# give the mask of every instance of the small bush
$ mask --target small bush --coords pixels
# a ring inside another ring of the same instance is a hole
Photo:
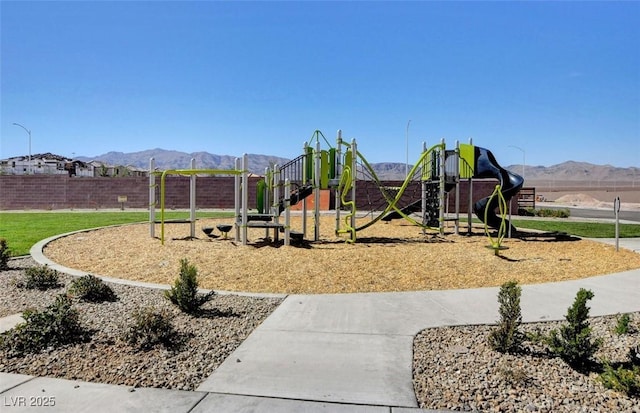
[[[525,333],[525,339],[530,342],[536,344],[541,344],[543,345],[547,343],[548,337],[542,332],[540,328],[536,327],[534,330],[529,332]]]
[[[593,298],[593,294],[590,290],[580,289],[577,294],[573,305],[569,308],[566,316],[565,316],[567,323],[558,330],[552,330],[548,338],[547,342],[552,353],[560,357],[572,367],[577,370],[585,372],[592,363],[592,358],[594,354],[600,346],[600,340],[591,340],[591,330],[588,319],[589,315],[589,308],[586,304],[587,301]]]
[[[565,218],[568,218],[570,215],[570,210],[567,208],[558,209],[546,208],[535,210],[535,215],[539,217]]]
[[[174,343],[174,339],[178,336],[172,324],[170,316],[165,312],[158,312],[152,306],[135,311],[132,315],[134,321],[128,326],[127,326],[122,338],[126,342],[143,350],[148,350],[157,345],[163,345],[170,348]]]
[[[523,216],[527,216],[534,217],[532,216],[540,217],[563,218],[568,218],[570,215],[570,210],[567,208],[558,209],[552,208],[547,208],[537,209],[529,207],[525,208],[518,208],[518,215]]]
[[[78,311],[72,307],[72,302],[65,294],[57,295],[55,302],[47,307],[43,311],[29,310],[22,312],[25,322],[6,332],[0,337],[0,347],[7,349],[14,355],[21,355],[38,352],[48,347],[56,347],[72,343],[84,341],[89,337],[89,333],[80,324]]]
[[[640,367],[636,366],[632,366],[628,368],[624,366],[618,366],[618,368],[613,368],[610,364],[605,364],[603,373],[599,374],[598,378],[605,387],[616,391],[624,393],[629,396],[640,396]]]
[[[523,216],[529,216],[531,217],[536,215],[536,212],[534,208],[528,207],[526,208],[518,208],[518,215]]]
[[[525,337],[518,329],[521,323],[521,309],[520,305],[521,287],[518,286],[516,281],[509,281],[501,286],[498,296],[498,300],[500,304],[499,312],[500,316],[500,320],[497,328],[492,331],[488,338],[489,345],[495,350],[504,353],[516,353],[521,351],[521,345]]]
[[[174,304],[178,306],[183,311],[190,314],[194,314],[198,312],[201,306],[211,299],[215,293],[212,291],[206,294],[198,294],[197,270],[195,266],[189,264],[187,258],[180,261],[181,268],[179,277],[175,281],[174,286],[169,290],[165,292],[165,296]]]
[[[59,275],[57,271],[45,265],[41,266],[35,266],[27,268],[25,271],[24,279],[18,282],[17,286],[21,288],[44,290],[53,289],[61,287],[59,280]]]
[[[74,279],[71,284],[68,292],[73,296],[85,301],[95,302],[116,301],[117,297],[111,287],[103,283],[101,279],[90,274]]]
[[[522,386],[527,384],[531,382],[532,378],[527,374],[526,369],[519,367],[503,366],[497,369],[500,376],[505,383],[511,386]]]
[[[623,335],[627,334],[631,332],[631,319],[630,314],[627,313],[620,315],[617,317],[616,328],[615,326],[615,331],[617,335]]]
[[[8,245],[6,239],[2,238],[0,238],[0,270],[5,270],[9,269],[8,262],[11,256],[11,253],[8,247]]]

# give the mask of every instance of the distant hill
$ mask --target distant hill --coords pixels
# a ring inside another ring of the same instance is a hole
[[[133,153],[111,152],[93,157],[80,157],[76,159],[87,162],[94,160],[104,162],[111,165],[128,165],[145,169],[149,167],[149,160],[152,156],[156,162],[156,166],[161,169],[181,169],[188,168],[192,158],[196,159],[197,168],[216,169],[233,169],[236,157],[227,155],[217,155],[206,152],[200,152],[188,153],[157,148]],[[526,181],[546,181],[554,179],[565,181],[607,181],[630,182],[640,179],[640,168],[636,167],[624,168],[615,167],[610,165],[596,165],[584,162],[569,161],[548,167],[527,165],[524,172]],[[381,180],[403,180],[406,174],[406,165],[402,163],[389,163],[385,162],[370,164]],[[265,169],[275,164],[285,164],[289,159],[269,155],[249,154],[249,171],[256,174],[263,174]],[[521,174],[523,165],[506,165],[506,169]]]
[[[151,157],[153,157],[157,168],[162,169],[187,169],[190,165],[191,159],[196,159],[196,168],[209,169],[233,169],[235,166],[235,161],[236,157],[227,155],[217,155],[206,152],[200,152],[188,153],[157,148],[138,152],[127,153],[119,152],[111,152],[93,157],[86,157],[84,156],[76,158],[82,161],[100,161],[112,165],[134,166],[138,168],[148,169]],[[276,164],[282,164],[288,161],[288,159],[279,157],[263,155],[248,154],[248,170],[253,173],[260,174],[264,174],[265,168]]]
[[[609,165],[596,165],[584,162],[567,161],[560,164],[549,166],[534,166],[526,165],[524,172],[526,181],[547,181],[551,180],[566,181],[583,181],[632,182],[636,180],[640,181],[640,168],[636,167],[622,168]],[[505,168],[519,174],[522,174],[522,164],[518,165],[511,165]]]
[[[93,157],[80,156],[75,158],[84,162],[99,161],[111,165],[133,166],[139,168],[148,169],[150,157],[155,159],[156,167],[160,169],[184,169],[189,167],[191,159],[195,159],[197,168],[210,169],[233,169],[236,157],[227,155],[217,155],[206,152],[199,152],[189,153],[158,148],[149,150],[129,153],[117,152],[110,152]],[[251,173],[264,174],[265,169],[276,164],[282,165],[290,160],[281,157],[253,154],[248,154],[248,169]],[[379,163],[371,164],[379,178],[383,180],[403,180],[405,176],[405,163]]]

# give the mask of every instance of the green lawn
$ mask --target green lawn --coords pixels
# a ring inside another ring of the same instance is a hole
[[[73,231],[111,225],[141,222],[146,222],[148,218],[148,212],[48,212],[26,213],[6,213],[0,212],[0,238],[5,238],[13,256],[26,255],[35,243],[51,236]],[[590,238],[614,238],[614,224],[555,220],[523,220],[513,219],[513,223],[517,228],[564,232],[576,236]],[[620,224],[620,237],[640,237],[640,224]],[[231,217],[233,213],[208,212],[197,212],[197,218],[214,217]],[[179,212],[171,211],[165,213],[165,219],[188,219],[188,212]]]
[[[141,222],[147,222],[149,218],[148,212],[53,212],[21,213],[8,213],[0,212],[0,238],[5,238],[13,256],[27,255],[30,249],[36,242],[54,235],[85,229],[121,224]],[[188,219],[189,213],[187,212],[165,211],[165,219]],[[232,213],[208,212],[198,212],[196,218],[232,216]],[[159,210],[156,217],[159,218]]]
[[[556,220],[521,220],[513,219],[512,222],[516,228],[527,229],[533,229],[545,231],[553,231],[564,232],[573,235],[586,238],[615,238],[615,225],[612,223],[605,223],[583,222]],[[619,236],[622,238],[633,238],[640,237],[640,224],[619,224]]]

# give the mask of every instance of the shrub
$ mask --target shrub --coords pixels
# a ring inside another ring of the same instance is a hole
[[[522,386],[527,384],[531,382],[532,378],[527,374],[526,369],[521,367],[515,366],[500,366],[497,370],[500,376],[505,383],[511,386]]]
[[[6,239],[2,238],[0,238],[0,270],[6,270],[9,268],[8,263],[10,256],[11,258],[11,253],[8,247],[8,245]]]
[[[65,294],[57,295],[55,302],[47,307],[43,311],[27,310],[22,313],[25,322],[2,334],[0,341],[0,346],[8,350],[15,355],[22,355],[28,353],[35,353],[49,347],[56,347],[67,344],[84,341],[88,338],[89,334],[80,324],[78,311],[72,307],[72,302]]]
[[[623,366],[618,366],[618,368],[613,368],[610,364],[605,364],[603,372],[597,377],[606,388],[627,394],[629,396],[640,396],[640,367],[632,365],[630,369]]]
[[[564,218],[568,218],[570,215],[570,210],[567,208],[558,209],[546,208],[535,210],[535,215],[539,217],[547,217]]]
[[[518,208],[518,215],[523,216],[529,216],[531,217],[536,215],[536,211],[534,208],[528,207],[526,208]]]
[[[521,350],[521,346],[524,336],[518,329],[521,322],[521,309],[520,305],[521,287],[518,286],[516,281],[509,281],[502,285],[498,295],[500,320],[497,328],[492,331],[488,338],[489,345],[495,350],[504,353],[516,353]]]
[[[173,340],[177,335],[172,324],[171,319],[166,312],[158,312],[152,306],[135,311],[132,315],[133,321],[126,329],[123,335],[124,341],[141,349],[148,350],[159,344],[169,347],[173,344]]]
[[[183,311],[190,314],[194,314],[198,312],[201,306],[212,298],[215,293],[212,291],[206,294],[198,294],[197,270],[195,266],[189,264],[187,258],[180,261],[181,268],[179,277],[175,281],[174,286],[169,290],[165,292],[165,296],[174,304],[178,306]]]
[[[537,327],[532,331],[528,331],[530,332],[525,333],[525,339],[530,342],[536,344],[546,344],[548,338],[542,331],[539,327]]]
[[[90,274],[73,280],[69,289],[69,293],[73,296],[85,301],[95,302],[114,301],[118,298],[111,287],[103,283],[101,279]]]
[[[59,282],[59,275],[57,271],[45,265],[41,266],[34,266],[26,269],[23,281],[17,283],[18,287],[30,289],[34,289],[43,290],[59,288],[61,285]]]
[[[591,340],[591,330],[588,319],[589,315],[589,308],[586,304],[587,301],[593,298],[593,293],[589,290],[581,288],[577,294],[574,303],[569,309],[565,317],[567,324],[561,326],[560,330],[552,330],[547,340],[549,346],[552,353],[560,357],[572,367],[577,370],[584,371],[591,365],[593,356],[600,345],[600,340]]]
[[[552,208],[548,208],[536,209],[530,207],[526,208],[518,208],[518,215],[525,216],[549,217],[556,218],[568,218],[570,215],[570,210],[567,208],[558,209]]]
[[[620,315],[617,317],[616,328],[615,326],[615,331],[617,335],[622,335],[630,333],[631,329],[631,325],[630,324],[631,319],[630,314],[627,313]]]

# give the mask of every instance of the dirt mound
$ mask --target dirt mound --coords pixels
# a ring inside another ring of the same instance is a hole
[[[590,195],[580,193],[578,194],[570,194],[564,195],[556,199],[554,202],[562,204],[576,205],[585,206],[599,206],[602,202]]]

